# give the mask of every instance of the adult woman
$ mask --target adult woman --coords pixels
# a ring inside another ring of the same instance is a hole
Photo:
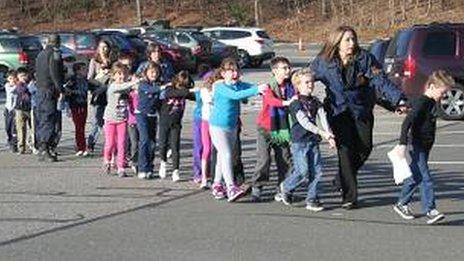
[[[357,35],[353,28],[346,26],[340,26],[330,35],[319,55],[311,62],[310,67],[315,75],[315,79],[321,81],[326,87],[327,96],[324,102],[329,113],[329,120],[336,139],[339,163],[339,174],[342,193],[342,207],[348,209],[357,207],[357,172],[367,159],[372,149],[373,109],[375,104],[378,100],[404,111],[405,98],[401,91],[386,77],[374,56],[359,47]]]
[[[92,127],[87,142],[89,151],[93,152],[97,140],[104,124],[103,115],[107,103],[106,94],[107,85],[110,77],[110,69],[115,60],[112,52],[110,43],[102,39],[98,44],[97,50],[94,58],[92,58],[89,64],[89,68],[87,78],[91,86],[93,86],[92,91],[91,103],[94,107],[93,111],[94,115],[92,122]]]

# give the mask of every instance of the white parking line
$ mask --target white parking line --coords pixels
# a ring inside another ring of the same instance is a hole
[[[433,148],[464,148],[464,144],[435,144],[434,143]],[[394,145],[396,145],[396,143],[394,144],[384,144],[375,146],[375,148],[393,148]]]
[[[399,136],[400,133],[398,132],[374,132],[374,135],[381,136]],[[442,135],[462,134],[464,134],[464,131],[437,131],[437,134]]]
[[[428,164],[435,165],[464,165],[464,161],[429,161]]]

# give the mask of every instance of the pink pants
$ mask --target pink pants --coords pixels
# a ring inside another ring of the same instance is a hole
[[[125,166],[125,146],[127,131],[127,122],[117,122],[105,121],[104,130],[105,137],[104,152],[104,159],[105,163],[110,163],[112,158],[113,152],[117,153],[116,159],[116,163],[118,170],[123,170]]]
[[[209,125],[208,121],[202,120],[201,123],[201,131],[202,151],[201,159],[209,161],[210,160],[211,152],[211,138],[209,129]]]

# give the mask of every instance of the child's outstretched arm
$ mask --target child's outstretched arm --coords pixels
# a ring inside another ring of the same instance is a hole
[[[331,129],[327,119],[327,114],[323,107],[321,107],[318,109],[317,116],[321,124],[321,126],[324,131],[324,135],[322,135],[329,143],[330,148],[336,148],[335,137]]]

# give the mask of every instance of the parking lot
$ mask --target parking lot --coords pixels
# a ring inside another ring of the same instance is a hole
[[[60,161],[56,163],[40,163],[34,155],[19,156],[8,152],[5,143],[4,122],[0,122],[0,195],[0,260],[303,260],[462,260],[464,235],[464,122],[438,120],[437,138],[429,163],[434,176],[438,208],[446,214],[446,219],[437,226],[427,226],[423,217],[408,222],[401,219],[391,210],[399,190],[393,181],[390,165],[385,153],[397,143],[403,117],[388,112],[381,108],[375,108],[374,149],[368,162],[359,173],[360,210],[347,211],[340,209],[340,196],[330,190],[329,182],[337,170],[336,154],[323,143],[324,173],[322,198],[328,210],[318,213],[307,212],[300,202],[291,207],[272,201],[273,191],[271,187],[266,190],[269,201],[253,204],[246,197],[233,204],[214,200],[209,192],[200,190],[188,180],[191,174],[191,114],[192,104],[188,104],[182,138],[181,165],[181,182],[175,184],[168,180],[140,180],[132,177],[123,179],[103,175],[102,160],[99,155],[83,158],[74,157],[72,124],[69,118],[64,119],[62,143],[59,147]],[[259,109],[259,100],[255,99],[243,107],[243,160],[248,178],[252,174],[256,159],[256,128],[255,119]],[[289,57],[296,68],[304,66],[318,51],[317,46],[310,46],[303,52],[297,52],[295,44],[276,44],[277,53]],[[265,63],[260,69],[245,69],[243,79],[255,82],[265,82],[271,74]],[[322,86],[318,85],[317,95],[323,97]],[[420,213],[420,204],[414,204],[414,211]]]

